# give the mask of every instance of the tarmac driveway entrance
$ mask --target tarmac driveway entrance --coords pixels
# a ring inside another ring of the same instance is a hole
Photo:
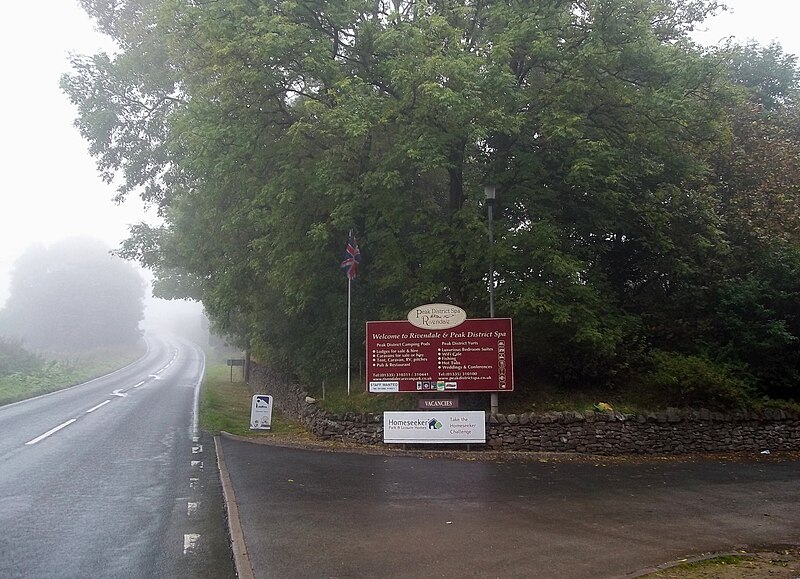
[[[420,458],[292,449],[223,438],[224,459],[234,488],[246,544],[256,578],[310,578],[471,577],[581,579],[624,577],[645,568],[698,553],[764,544],[800,542],[800,461],[778,457],[722,460],[648,460],[641,462],[598,459],[565,460],[548,458],[522,463]]]

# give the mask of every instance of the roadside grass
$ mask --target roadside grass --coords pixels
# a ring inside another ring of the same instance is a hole
[[[207,367],[203,387],[200,409],[200,422],[203,429],[215,435],[223,431],[240,436],[257,437],[288,436],[300,438],[310,438],[310,434],[298,423],[289,419],[273,410],[271,431],[250,430],[249,425],[252,395],[246,384],[234,374],[234,381],[230,382],[230,369],[223,365],[212,365]]]
[[[56,360],[44,362],[38,369],[25,373],[16,373],[0,377],[0,405],[8,404],[63,389],[103,375],[125,366],[139,358],[146,350],[143,342],[134,347],[124,348],[102,348]]]
[[[367,394],[360,386],[354,390],[351,386],[351,392],[349,396],[345,385],[341,385],[326,390],[325,399],[318,399],[318,403],[326,410],[335,414],[341,414],[350,412],[361,413],[371,413],[375,414],[387,411],[412,410],[416,408],[417,396],[412,394]]]

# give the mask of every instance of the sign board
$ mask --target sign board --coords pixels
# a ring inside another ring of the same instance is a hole
[[[250,424],[250,430],[271,430],[271,419],[273,403],[272,395],[254,395],[252,398]]]
[[[416,412],[384,412],[383,424],[384,428],[384,443],[486,443],[485,412],[481,411],[418,411]]]
[[[467,319],[454,328],[423,330],[407,321],[386,321],[366,322],[366,377],[367,391],[371,393],[386,392],[449,393],[514,391],[513,375],[512,324],[510,318]]]
[[[459,401],[457,397],[441,397],[437,398],[422,398],[418,399],[418,408],[423,410],[442,409],[455,409],[459,408]]]
[[[457,306],[446,304],[427,304],[415,308],[408,313],[407,320],[413,325],[418,328],[425,329],[446,329],[456,327],[465,321],[467,317],[466,312],[461,308]]]
[[[227,361],[227,365],[232,367],[237,366],[242,366],[242,368],[245,364],[245,360],[243,359],[228,359]]]

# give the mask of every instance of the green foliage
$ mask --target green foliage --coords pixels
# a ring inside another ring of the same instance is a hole
[[[643,376],[640,386],[646,394],[659,402],[659,406],[696,407],[706,407],[731,409],[748,407],[751,403],[753,396],[751,383],[740,376],[741,370],[713,361],[706,356],[687,355],[671,352],[655,351],[650,354],[651,370]]]
[[[36,364],[9,374],[0,374],[0,405],[18,401],[59,390],[88,380],[125,366],[139,357],[144,353],[144,344],[140,343],[133,346],[120,348],[103,347],[84,352],[78,357],[67,358],[56,360],[45,360],[39,357],[35,357]]]
[[[320,392],[316,396],[317,403],[329,412],[341,414],[353,412],[379,414],[388,410],[399,411],[416,409],[417,397],[413,395],[383,394],[367,394],[364,390],[358,389],[348,395],[345,387],[340,386],[326,389],[324,400]]]
[[[662,350],[649,381],[679,380],[675,396],[699,397],[700,384],[689,381],[687,365],[712,380],[710,398],[736,402],[740,385],[725,368],[742,366],[761,393],[771,393],[775,378],[752,352],[788,361],[798,333],[790,304],[797,283],[777,265],[798,247],[800,185],[795,60],[776,46],[700,50],[686,33],[718,8],[714,0],[604,0],[600,2],[444,3],[256,0],[190,3],[173,0],[86,2],[84,6],[121,45],[120,54],[77,58],[61,85],[79,110],[78,125],[105,176],[121,176],[120,196],[134,192],[160,209],[165,223],[158,228],[136,225],[120,253],[154,269],[160,296],[200,298],[216,328],[264,362],[295,373],[310,384],[344,373],[347,283],[337,266],[349,229],[357,232],[365,264],[352,286],[354,345],[362,344],[365,320],[402,318],[411,307],[426,302],[454,302],[474,317],[486,316],[489,257],[497,270],[497,315],[514,317],[517,372],[573,388],[634,383],[643,376],[651,349]],[[488,247],[483,184],[497,184],[493,247]],[[789,394],[796,385],[794,365],[778,389]]]
[[[767,110],[776,110],[797,96],[797,88],[800,81],[800,71],[797,67],[797,56],[785,53],[779,43],[773,42],[767,46],[762,46],[753,41],[741,45],[736,45],[729,48],[731,55],[731,76],[735,83],[745,88],[751,98],[759,103]]]
[[[12,340],[0,337],[0,377],[16,374],[23,374],[30,373],[39,368],[44,364],[43,358],[24,349],[20,341],[16,340]]]

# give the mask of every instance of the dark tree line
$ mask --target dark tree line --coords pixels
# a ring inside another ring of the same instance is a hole
[[[313,379],[343,372],[346,280],[336,266],[351,228],[358,234],[365,265],[354,285],[354,328],[369,319],[401,319],[412,306],[427,302],[454,302],[474,317],[488,315],[488,265],[491,257],[497,272],[497,315],[514,317],[517,375],[579,387],[596,384],[645,387],[667,392],[677,403],[710,398],[731,404],[753,394],[792,397],[798,385],[798,188],[800,184],[796,59],[774,44],[699,48],[687,34],[718,7],[710,0],[525,0],[441,2],[226,0],[212,2],[180,0],[81,1],[86,9],[119,44],[119,54],[76,57],[62,87],[79,109],[77,124],[106,178],[121,176],[120,196],[136,193],[161,211],[163,227],[137,225],[121,252],[155,271],[161,296],[201,298],[216,327],[252,349],[259,358]],[[494,247],[488,247],[483,186],[498,186]]]

